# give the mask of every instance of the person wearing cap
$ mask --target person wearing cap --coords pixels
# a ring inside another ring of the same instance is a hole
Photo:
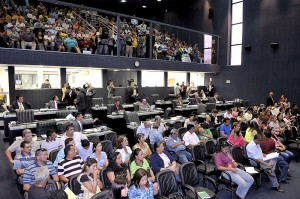
[[[46,79],[45,81],[41,86],[42,89],[48,88],[52,88],[50,82],[49,84],[49,79]]]
[[[184,134],[183,139],[184,143],[185,141],[185,146],[190,147],[194,146],[195,145],[200,144],[201,142],[197,136],[194,131],[195,131],[194,126],[193,124],[188,124],[187,127],[187,132]]]
[[[154,119],[155,122],[158,126],[158,132],[162,134],[165,130],[166,130],[164,126],[161,122],[161,117],[158,115],[156,115]]]
[[[237,196],[243,199],[246,195],[249,189],[252,185],[254,181],[253,177],[249,174],[241,169],[237,168],[238,165],[233,158],[230,153],[229,145],[227,142],[223,142],[221,146],[220,152],[216,153],[215,157],[214,158],[216,168],[220,171],[226,171],[226,174],[222,173],[223,177],[227,179],[229,179],[229,175],[231,179],[231,180],[238,185],[236,192]]]
[[[173,129],[171,130],[171,134],[168,138],[166,142],[167,147],[169,151],[177,154],[178,156],[179,162],[182,164],[188,162],[192,160],[192,155],[188,152],[186,150],[185,142],[181,140],[178,136],[179,134],[177,129]]]

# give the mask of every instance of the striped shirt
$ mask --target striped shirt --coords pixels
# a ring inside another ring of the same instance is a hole
[[[26,168],[35,161],[35,156],[30,153],[26,157],[25,155],[22,151],[20,154],[15,157],[14,162],[13,168],[14,170],[18,169],[22,169]]]
[[[74,175],[78,174],[82,172],[83,164],[83,160],[79,157],[81,156],[77,156],[72,159],[73,160],[68,160],[65,158],[60,161],[58,165],[58,175],[61,176],[63,175],[64,176],[67,178],[68,178]]]
[[[33,163],[34,164],[29,165],[25,170],[24,174],[23,175],[23,184],[30,184],[30,185],[34,184],[35,180],[35,176],[34,176],[37,169],[37,168],[42,167],[37,163],[36,159]],[[46,164],[43,166],[46,166],[48,168],[49,172],[52,177],[56,175],[57,175],[56,169],[55,168],[50,161],[47,160],[44,164]]]

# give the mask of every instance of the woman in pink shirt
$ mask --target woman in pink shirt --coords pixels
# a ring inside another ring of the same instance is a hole
[[[234,146],[238,146],[242,148],[242,146],[243,146],[245,142],[243,137],[240,131],[240,124],[238,122],[234,122],[232,126],[233,126],[233,128],[231,134],[228,139],[227,142],[232,145]]]

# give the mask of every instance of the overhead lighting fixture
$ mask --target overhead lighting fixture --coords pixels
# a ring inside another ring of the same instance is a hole
[[[121,3],[126,3],[128,1],[126,0],[121,0]]]
[[[162,0],[157,0],[159,2]]]
[[[141,7],[146,8],[148,7],[144,5]]]

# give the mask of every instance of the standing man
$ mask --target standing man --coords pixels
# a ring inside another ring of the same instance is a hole
[[[108,103],[111,104],[111,99],[114,95],[115,97],[115,89],[114,82],[111,80],[109,80],[107,85],[108,97],[107,96],[108,100]]]
[[[48,103],[48,108],[51,109],[56,109],[57,111],[58,107],[59,100],[58,96],[54,95],[56,96],[53,96],[52,101],[51,99]]]
[[[275,103],[273,97],[274,93],[271,91],[269,94],[268,99],[267,97],[267,102],[266,106],[272,106],[273,107]]]
[[[84,116],[86,109],[86,100],[84,94],[82,93],[80,88],[76,88],[75,91],[75,92],[77,95],[75,102],[76,101],[75,105],[76,103],[77,107],[78,112],[81,112]]]
[[[93,105],[92,102],[92,100],[96,92],[95,89],[91,84],[92,83],[87,83],[86,92],[87,108],[87,112],[90,113],[92,105]]]
[[[75,100],[77,96],[76,92],[72,89],[71,88],[70,86],[67,86],[66,89],[65,97],[64,100],[67,106],[75,105],[74,100]]]
[[[186,87],[183,81],[182,84],[180,86],[180,94],[182,97],[183,99],[185,97],[186,93]]]
[[[176,83],[176,87],[175,85],[174,90],[175,97],[180,94],[180,88],[179,83]]]
[[[208,91],[209,97],[214,97],[215,88],[212,82],[213,81],[210,81],[208,87]]]

